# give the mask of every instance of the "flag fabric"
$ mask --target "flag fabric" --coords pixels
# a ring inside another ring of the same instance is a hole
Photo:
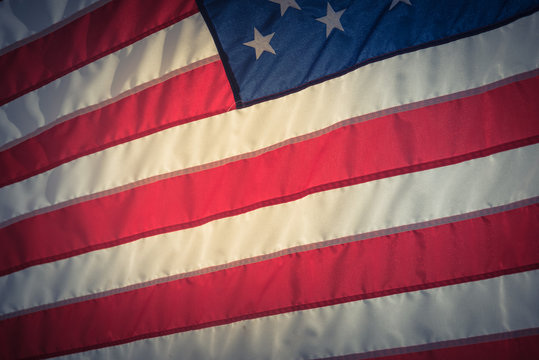
[[[0,356],[4,359],[371,359],[539,359],[539,1],[535,0],[329,0],[179,0],[163,1],[121,0],[23,1],[0,1]]]

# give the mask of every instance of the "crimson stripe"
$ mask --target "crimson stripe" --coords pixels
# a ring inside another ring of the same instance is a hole
[[[466,340],[446,342],[451,343],[451,347],[439,348],[430,350],[406,353],[401,352],[409,349],[393,349],[375,352],[379,354],[385,353],[396,354],[387,356],[369,356],[369,354],[359,354],[336,357],[326,358],[326,360],[351,360],[368,359],[391,360],[444,360],[448,359],[471,360],[483,359],[494,360],[521,359],[539,359],[539,335],[529,335],[531,336],[514,337],[495,341],[475,343],[474,344],[466,343]],[[459,346],[459,342],[464,344]]]
[[[234,99],[221,61],[216,61],[177,76],[89,113],[81,115],[60,124],[7,150],[0,152],[0,168],[6,169],[0,177],[0,187],[22,180],[82,156],[174,126],[234,109]]]
[[[298,143],[290,144],[253,158],[236,161],[219,167],[165,179],[124,191],[30,217],[0,229],[0,237],[4,251],[0,255],[0,276],[36,264],[60,259],[93,250],[128,242],[143,237],[200,225],[212,220],[245,212],[264,206],[295,200],[311,193],[377,179],[451,164],[538,142],[539,124],[536,120],[539,113],[539,103],[535,102],[535,92],[525,87],[526,81],[469,98],[456,100],[343,127],[321,136]],[[537,78],[532,82],[537,85]]]
[[[139,339],[223,324],[240,320],[317,307],[464,282],[539,267],[539,246],[533,234],[539,233],[539,205],[535,204],[510,211],[438,226],[286,255],[281,257],[109,296],[32,313],[0,322],[0,346],[3,356],[22,358],[46,355],[52,356],[122,343]]]
[[[143,0],[114,0],[104,5],[57,30],[0,56],[0,69],[10,69],[3,72],[2,86],[0,88],[0,106],[20,96],[60,77],[70,72],[147,36],[187,17],[199,11],[194,0],[159,1],[155,2]],[[121,20],[128,18],[128,22]]]

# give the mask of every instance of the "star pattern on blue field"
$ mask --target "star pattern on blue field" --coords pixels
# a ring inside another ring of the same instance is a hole
[[[331,6],[329,2],[327,4],[327,12],[326,16],[318,18],[316,20],[325,24],[326,26],[326,38],[328,37],[333,29],[337,29],[345,32],[340,21],[341,17],[345,11],[345,9],[335,12]]]
[[[335,29],[345,33],[345,29],[341,22],[341,18],[345,13],[347,9],[346,8],[335,11],[329,1],[326,4],[326,15],[324,16],[312,19],[325,25],[326,40],[327,40]],[[275,33],[275,32],[263,36],[255,26],[253,40],[243,43],[243,45],[253,48],[255,51],[255,60],[258,60],[264,52],[267,52],[277,56],[276,50],[269,44]],[[268,0],[268,1],[279,5],[281,18],[285,15],[290,8],[296,9],[298,12],[303,10],[296,0]],[[387,11],[390,11],[401,2],[410,6],[413,6],[410,0],[392,0]]]
[[[300,6],[299,6],[295,0],[269,0],[269,1],[280,5],[281,16],[284,16],[285,13],[289,7],[295,8],[296,9],[301,10]]]
[[[256,27],[254,29],[254,40],[244,43],[244,45],[251,47],[255,49],[256,59],[259,59],[263,52],[267,52],[271,53],[275,55],[275,51],[270,44],[270,42],[275,33],[272,33],[264,36],[260,33]]]
[[[392,3],[390,5],[389,10],[392,10],[398,3],[402,2],[408,5],[412,6],[412,4],[410,0],[392,0]]]

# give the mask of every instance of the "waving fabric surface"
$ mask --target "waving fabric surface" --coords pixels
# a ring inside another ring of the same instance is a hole
[[[389,0],[385,1],[177,0],[159,3],[135,0],[39,2],[6,0],[0,2],[0,231],[0,359],[68,358],[77,359],[356,359],[539,358],[539,186],[539,1],[464,1]]]

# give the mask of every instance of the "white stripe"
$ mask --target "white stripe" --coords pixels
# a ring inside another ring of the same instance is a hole
[[[55,0],[23,1],[5,0],[0,3],[0,49],[3,49],[15,43],[45,31],[52,26],[70,19],[74,15],[97,2],[105,3],[101,0]]]
[[[169,73],[210,57],[217,55],[217,50],[201,14],[195,14],[169,27],[148,36],[137,42],[70,73],[36,90],[22,96],[0,107],[0,146],[33,133],[38,129],[42,130],[59,119],[80,113],[119,96],[127,94],[139,86],[160,78]],[[196,43],[196,48],[190,45]]]
[[[227,158],[266,147],[291,138],[325,128],[342,120],[408,103],[419,101],[482,86],[513,75],[533,70],[539,65],[539,14],[534,14],[509,25],[474,37],[396,57],[361,68],[346,75],[288,96],[247,108],[176,127],[78,159],[36,176],[0,189],[0,222],[40,209],[135,182],[139,180]],[[192,151],[201,148],[205,151]]]
[[[533,328],[539,327],[539,285],[539,271],[530,271],[497,278],[349,303],[242,321],[226,325],[133,342],[117,346],[61,357],[65,359],[162,359],[166,358],[197,359],[312,359],[397,348]]]
[[[539,144],[445,167],[370,182],[311,195],[293,202],[263,208],[233,217],[221,219],[195,228],[158,235],[127,244],[29,268],[0,278],[0,315],[37,306],[123,287],[172,275],[185,273],[318,242],[477,211],[539,196],[539,167],[535,166],[539,155]]]

